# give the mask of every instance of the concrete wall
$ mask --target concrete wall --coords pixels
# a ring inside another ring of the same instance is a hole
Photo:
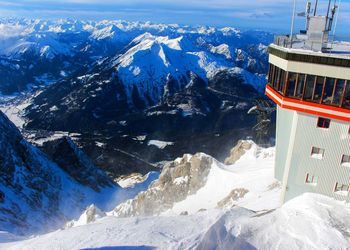
[[[282,182],[286,161],[287,153],[290,143],[290,137],[294,111],[289,110],[281,108],[277,105],[277,115],[276,136],[276,148],[275,171],[275,178]]]
[[[328,129],[321,128],[317,128],[318,117],[298,112],[297,111],[298,119],[294,148],[288,145],[291,125],[291,118],[294,112],[286,109],[278,108],[277,144],[275,177],[281,181],[284,168],[283,162],[285,161],[288,149],[292,149],[292,155],[285,197],[285,201],[295,197],[305,192],[313,192],[328,195],[340,200],[345,200],[350,201],[349,193],[341,194],[334,193],[335,183],[346,184],[350,184],[350,167],[342,166],[341,159],[343,154],[350,155],[350,134],[348,133],[350,124],[342,121],[332,120]],[[311,157],[311,151],[313,146],[326,149],[322,160]],[[305,183],[307,173],[318,176],[318,180],[317,185],[314,185]]]

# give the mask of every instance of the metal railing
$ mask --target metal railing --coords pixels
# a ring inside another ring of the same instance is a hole
[[[274,36],[274,44],[279,46],[287,48],[288,46],[289,48],[291,44],[290,37],[287,35],[278,35]]]

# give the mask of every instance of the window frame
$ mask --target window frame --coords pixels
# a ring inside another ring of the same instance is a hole
[[[323,159],[325,154],[325,150],[324,148],[320,148],[315,146],[312,146],[311,153],[310,155],[312,158],[321,160]],[[318,155],[321,155],[321,157],[318,157]],[[313,150],[315,149],[316,151]]]
[[[318,117],[316,126],[317,128],[328,129],[330,128],[331,120],[331,119],[323,117]],[[322,125],[320,126],[321,119],[323,119],[323,122],[321,123]],[[327,125],[328,123],[328,127]]]
[[[340,183],[341,182],[336,182],[334,187],[334,191],[333,191],[334,193],[346,195],[345,193],[349,193],[350,191],[350,184],[343,184],[343,183],[340,185],[339,185]],[[344,186],[348,188],[345,190],[342,189]],[[339,187],[340,186],[342,187],[338,189],[338,185]]]
[[[305,184],[312,185],[316,186],[318,183],[318,176],[312,175],[310,173],[306,173]],[[311,180],[308,178],[311,177]]]
[[[342,154],[341,161],[341,165],[343,166],[347,166],[348,164],[350,168],[350,155]],[[344,160],[345,159],[347,160]]]

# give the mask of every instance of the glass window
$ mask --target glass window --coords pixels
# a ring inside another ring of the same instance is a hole
[[[311,75],[307,75],[305,91],[304,97],[303,99],[307,100],[311,100],[312,98],[313,91],[315,82],[315,76]]]
[[[311,157],[317,159],[323,159],[324,155],[325,149],[320,148],[316,147],[312,147]]]
[[[341,101],[342,96],[345,84],[345,80],[339,79],[337,79],[336,81],[335,92],[334,90],[334,95],[333,99],[332,104],[335,105],[339,106]]]
[[[277,67],[275,67],[275,70],[273,78],[273,87],[276,91],[277,89],[278,83],[278,79],[280,75],[280,71],[282,71]]]
[[[308,184],[315,184],[316,186],[318,179],[318,177],[310,174],[307,174],[306,177],[306,181],[304,181]]]
[[[318,118],[317,127],[322,128],[329,128],[331,120],[327,118],[320,117]]]
[[[342,156],[341,165],[345,166],[350,167],[350,155],[344,155]]]
[[[273,77],[272,77],[274,66],[275,65],[270,64],[269,67],[268,82],[269,83],[271,84],[273,81]]]
[[[325,78],[323,77],[317,76],[316,79],[316,84],[315,89],[313,95],[313,101],[318,102],[322,101],[321,100],[321,99],[323,88]]]
[[[305,80],[306,75],[304,74],[300,74],[298,75],[298,79],[297,86],[295,96],[296,98],[301,99],[302,97],[304,88]]]
[[[350,108],[350,85],[348,81],[346,81],[345,86],[346,84],[345,88],[345,92],[344,96],[343,107],[348,108]]]
[[[323,99],[323,103],[326,104],[332,104],[333,98],[333,93],[335,85],[335,79],[333,78],[327,78],[326,81],[324,90]]]
[[[295,89],[296,88],[297,74],[295,73],[289,72],[288,74],[288,78],[287,85],[288,83],[286,94],[286,96],[293,97],[294,97]]]
[[[282,69],[279,77],[278,86],[278,91],[283,94],[283,92],[285,84],[285,71],[283,70]]]
[[[335,190],[333,191],[345,194],[349,191],[349,185],[347,184],[342,184],[337,182],[335,186]]]

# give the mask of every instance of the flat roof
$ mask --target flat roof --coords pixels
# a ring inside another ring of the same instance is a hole
[[[293,47],[291,48],[286,47],[274,44],[269,45],[269,53],[279,57],[287,60],[304,62],[311,63],[327,65],[335,66],[344,67],[350,68],[350,42],[342,42],[334,43],[333,49],[326,52],[314,51],[300,47],[301,45],[293,42]]]
[[[329,43],[328,46],[329,49],[326,51],[315,51],[308,49],[304,47],[304,42],[302,41],[298,41],[294,42],[293,40],[292,48],[288,47],[286,47],[274,44],[274,43],[269,46],[271,46],[290,53],[297,53],[301,54],[318,56],[331,57],[345,59],[350,59],[350,42],[339,42]]]

